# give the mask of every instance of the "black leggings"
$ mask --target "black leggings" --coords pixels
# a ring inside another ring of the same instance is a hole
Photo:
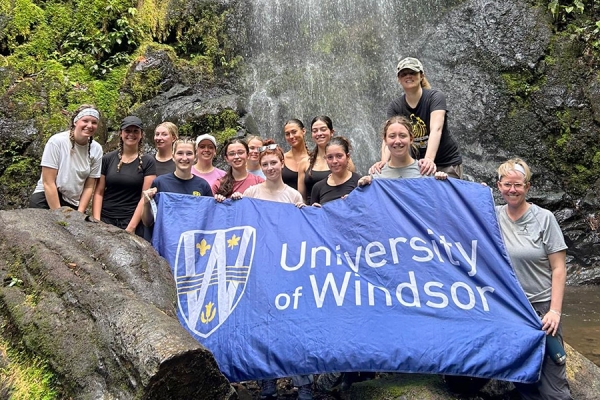
[[[29,208],[50,209],[44,192],[38,192],[33,194],[30,198],[29,204]],[[60,203],[61,208],[65,206],[77,210],[79,206],[76,206],[64,200],[59,191],[58,196]]]

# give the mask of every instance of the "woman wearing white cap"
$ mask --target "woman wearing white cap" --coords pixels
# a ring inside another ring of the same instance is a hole
[[[102,159],[102,173],[95,192],[92,209],[94,218],[98,219],[143,237],[143,226],[140,222],[143,209],[142,192],[148,189],[156,176],[155,158],[150,155],[144,154],[141,143],[143,138],[142,122],[137,116],[128,116],[121,122],[120,131],[119,146],[117,150],[107,153]]]
[[[168,122],[163,122],[156,127],[154,133],[154,141],[156,149],[156,154],[154,155],[156,167],[156,176],[173,173],[176,169],[172,154],[172,148],[173,144],[178,138],[178,128],[174,123]]]
[[[211,134],[204,134],[197,137],[196,142],[196,149],[197,159],[196,163],[192,168],[191,173],[202,178],[208,182],[211,187],[216,181],[225,176],[226,172],[213,166],[213,160],[216,155],[217,145],[216,139]]]
[[[77,108],[71,117],[70,130],[55,134],[48,141],[45,146],[41,162],[42,170],[41,176],[31,197],[29,205],[32,208],[56,209],[62,206],[66,206],[74,208],[81,212],[85,212],[91,199],[95,184],[100,176],[103,150],[101,146],[93,138],[98,126],[100,117],[99,112],[94,106],[85,104]]]
[[[397,78],[404,91],[403,95],[392,101],[388,107],[387,119],[397,115],[407,117],[412,123],[414,135],[414,141],[419,151],[417,155],[420,172],[424,175],[433,174],[436,170],[445,172],[451,177],[462,179],[462,159],[457,144],[449,132],[447,118],[447,109],[445,95],[441,92],[431,88],[425,76],[422,63],[416,58],[408,57],[401,60],[397,66]],[[373,167],[378,173],[381,165],[389,160],[390,154],[385,142],[382,145],[382,161]]]

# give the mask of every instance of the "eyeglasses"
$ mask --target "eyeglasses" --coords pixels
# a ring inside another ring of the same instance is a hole
[[[409,75],[416,75],[420,72],[417,71],[409,70],[402,70],[404,71],[400,71],[398,74],[399,77],[402,78]]]
[[[333,161],[334,159],[341,160],[346,156],[346,154],[340,153],[336,154],[330,154],[325,156],[325,159],[328,161]]]
[[[262,146],[258,149],[261,153],[267,150],[275,150],[278,146],[278,144],[273,143],[275,144],[271,144],[264,146]]]
[[[246,154],[246,151],[244,150],[238,150],[237,152],[231,151],[226,153],[228,157],[235,157],[237,155],[239,157]]]
[[[500,182],[500,183],[505,189],[509,189],[512,187],[513,187],[517,190],[521,189],[526,185],[523,183],[514,183],[504,182]]]

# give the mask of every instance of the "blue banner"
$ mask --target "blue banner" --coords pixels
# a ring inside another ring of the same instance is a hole
[[[374,180],[371,185],[354,190],[347,198],[328,203],[321,208],[309,207],[299,209],[292,205],[245,198],[217,203],[211,198],[159,193],[153,245],[172,267],[178,295],[178,313],[181,322],[198,341],[212,351],[222,372],[232,381],[236,381],[338,371],[386,371],[464,375],[522,382],[537,382],[544,353],[544,336],[540,321],[525,296],[512,269],[499,230],[490,189],[479,184],[459,180],[437,181],[433,179]]]

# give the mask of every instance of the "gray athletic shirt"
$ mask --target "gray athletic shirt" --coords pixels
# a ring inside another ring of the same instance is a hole
[[[405,178],[421,178],[420,170],[418,165],[418,161],[416,160],[411,164],[404,167],[397,167],[399,168],[390,167],[388,162],[381,170],[381,173],[377,174],[378,173],[373,174],[373,179],[382,179]]]
[[[555,217],[550,211],[532,204],[523,216],[516,221],[512,221],[508,216],[505,205],[496,207],[496,212],[506,248],[517,277],[527,297],[531,303],[551,301],[552,275],[548,255],[567,249],[561,229]]]

